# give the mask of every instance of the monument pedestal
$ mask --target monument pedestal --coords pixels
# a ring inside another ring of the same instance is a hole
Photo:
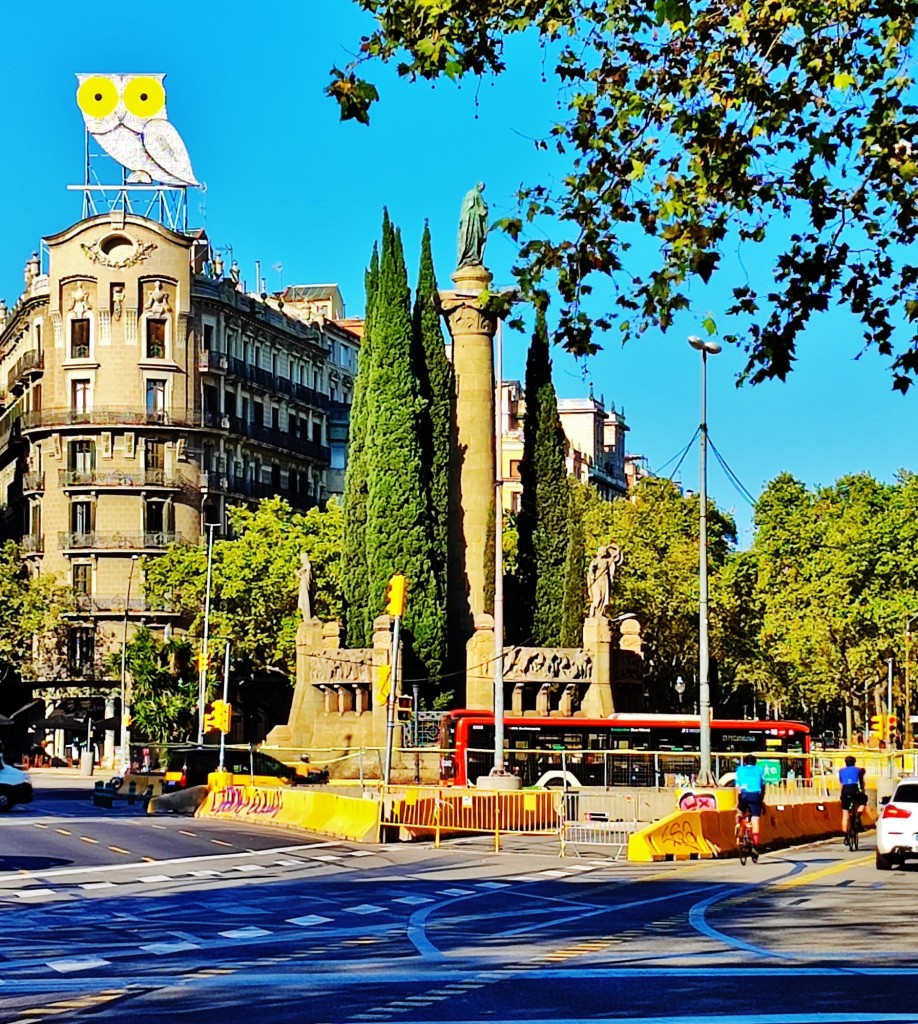
[[[583,699],[581,709],[586,718],[606,718],[615,711],[612,687],[611,671],[612,651],[612,630],[610,621],[603,616],[587,618],[584,623],[583,634],[583,647],[590,654],[592,662],[592,679]]]

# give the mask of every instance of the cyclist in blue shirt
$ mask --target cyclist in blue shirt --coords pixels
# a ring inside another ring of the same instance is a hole
[[[754,846],[759,847],[759,820],[762,812],[765,786],[764,771],[757,763],[755,755],[747,754],[743,760],[743,764],[736,769],[735,782],[738,795],[737,804],[737,823],[745,813],[749,814]]]
[[[849,754],[845,759],[845,766],[839,770],[839,781],[841,785],[842,833],[847,836],[850,810],[856,806],[858,813],[862,814],[866,810],[867,800],[864,781],[865,775],[865,769],[861,767],[856,767],[856,758]]]

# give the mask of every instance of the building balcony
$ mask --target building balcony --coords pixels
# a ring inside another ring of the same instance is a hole
[[[227,373],[229,365],[229,359],[228,354],[205,350],[199,353],[198,360],[198,366],[199,372],[214,372]]]
[[[313,496],[274,484],[247,479],[243,477],[208,472],[201,474],[201,486],[203,490],[223,493],[229,496],[241,496],[254,499],[280,497],[287,501],[293,508],[304,511],[316,506],[316,501]]]
[[[22,431],[31,431],[55,427],[78,426],[106,426],[119,425],[131,427],[142,426],[191,427],[200,425],[195,413],[176,413],[139,408],[96,408],[89,410],[59,409],[46,409],[31,411],[22,415]]]
[[[136,534],[91,532],[59,532],[58,546],[63,551],[80,550],[131,550],[135,551],[148,550],[163,550],[171,544],[180,542],[181,538],[178,533],[171,531],[159,531]]]
[[[36,554],[42,554],[44,551],[44,536],[41,534],[26,534],[18,541],[21,553]]]
[[[178,614],[168,602],[162,607],[154,607],[144,598],[131,598],[130,602],[126,604],[124,595],[111,595],[107,596],[84,594],[75,594],[74,613],[110,615],[111,614],[124,615],[153,613],[167,615]]]
[[[178,489],[182,486],[179,478],[163,469],[151,468],[139,470],[135,473],[70,470],[58,470],[60,486],[65,489],[80,488],[99,488],[130,489],[153,488]]]
[[[42,472],[26,472],[22,479],[22,487],[23,493],[44,491],[45,487],[45,474]]]
[[[23,390],[27,382],[36,377],[40,377],[43,373],[44,367],[44,356],[42,352],[33,349],[23,355],[9,372],[7,380],[7,387],[12,392],[17,392]]]
[[[331,461],[331,449],[326,446],[294,436],[287,432],[249,422],[238,417],[218,413],[206,412],[203,418],[203,426],[227,431],[237,436],[253,440],[297,455],[306,457],[324,465],[329,465]]]

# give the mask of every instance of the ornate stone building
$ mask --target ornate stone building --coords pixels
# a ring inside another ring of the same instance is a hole
[[[120,212],[85,219],[44,241],[41,261],[36,253],[26,264],[24,292],[11,311],[0,305],[0,529],[4,538],[19,540],[32,573],[53,573],[77,592],[77,610],[67,628],[66,648],[39,682],[62,685],[98,680],[101,657],[121,636],[123,622],[165,625],[173,618],[168,610],[149,608],[137,559],[158,555],[172,542],[200,543],[208,523],[224,531],[226,505],[279,495],[300,511],[324,501],[333,490],[330,418],[346,423],[360,334],[330,317],[289,315],[281,303],[245,293],[235,266],[227,278],[203,234],[180,233],[148,218]],[[339,293],[333,314],[344,314]]]

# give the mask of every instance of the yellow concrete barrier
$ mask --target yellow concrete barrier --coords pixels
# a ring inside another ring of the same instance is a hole
[[[704,810],[700,811],[677,811],[634,833],[629,839],[628,856],[629,861],[643,862],[673,859],[693,859],[730,855],[735,852],[735,810]],[[761,845],[765,847],[782,846],[841,835],[841,813],[838,800],[825,800],[802,804],[784,804],[766,805],[760,824]],[[868,828],[874,825],[874,817],[869,810],[862,815],[862,823]]]
[[[379,838],[380,806],[376,799],[363,799],[315,790],[229,785],[219,785],[212,788],[206,800],[198,810],[196,816],[241,821],[303,830],[359,842],[377,842]]]

